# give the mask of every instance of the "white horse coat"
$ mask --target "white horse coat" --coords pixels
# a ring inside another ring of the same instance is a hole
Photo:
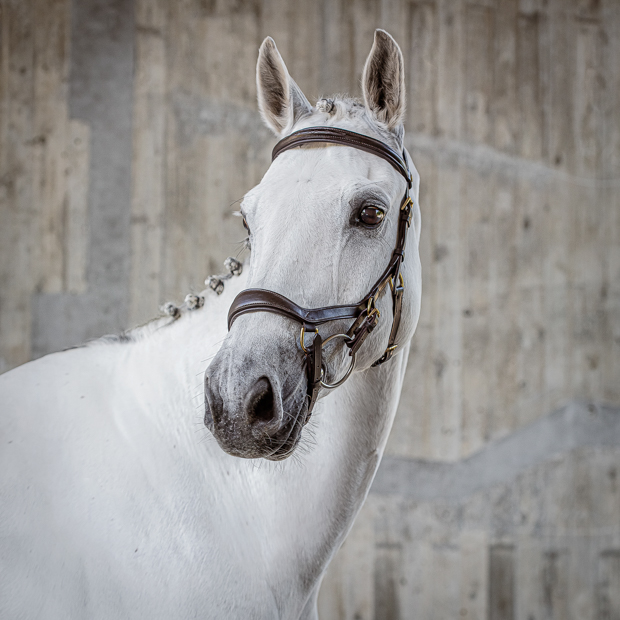
[[[362,347],[359,368],[341,388],[323,394],[293,456],[281,462],[238,458],[225,453],[202,423],[205,414],[202,379],[214,355],[237,350],[241,340],[250,340],[248,352],[253,366],[267,363],[275,374],[283,362],[270,347],[275,340],[302,360],[297,338],[298,326],[274,315],[257,314],[241,317],[228,334],[226,316],[234,296],[245,287],[265,284],[310,307],[359,300],[389,261],[404,181],[381,159],[346,147],[303,148],[281,156],[246,200],[244,210],[252,231],[252,260],[242,276],[228,282],[223,296],[209,295],[203,309],[184,312],[178,320],[161,319],[130,333],[129,342],[100,342],[44,357],[0,376],[0,618],[77,618],[216,618],[316,618],[316,599],[322,575],[348,531],[365,498],[382,454],[399,398],[411,338],[419,313],[420,271],[417,247],[420,227],[416,180],[412,194],[416,207],[403,270],[406,288],[400,352],[384,365],[372,369],[371,362],[380,356],[389,332],[391,313],[389,294],[380,300],[383,323]],[[261,107],[265,120],[282,135],[304,126],[330,124],[372,135],[370,120],[378,125],[377,136],[393,131],[395,144],[403,138],[398,129],[404,108],[404,92],[394,110],[373,108],[373,90],[378,78],[371,65],[380,55],[386,72],[403,58],[390,36],[378,30],[365,73],[365,107],[336,99],[334,111],[317,111],[295,118],[298,93],[271,41],[262,44],[258,73],[268,65],[283,85],[288,107],[272,102],[263,82]],[[348,227],[351,195],[369,188],[383,196],[389,210],[381,232],[374,235]],[[337,375],[346,363],[345,355],[335,349],[328,362]],[[237,376],[229,390],[244,390],[246,378]],[[299,363],[300,390],[305,390],[302,367]],[[266,213],[264,201],[270,201],[274,213]]]

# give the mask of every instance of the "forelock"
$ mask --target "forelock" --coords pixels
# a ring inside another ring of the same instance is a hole
[[[341,94],[328,97],[321,97],[317,103],[312,114],[302,119],[300,124],[293,127],[292,131],[305,127],[316,126],[338,126],[369,135],[381,140],[398,152],[402,151],[404,133],[401,125],[394,131],[388,129],[386,125],[380,122],[372,115],[368,111],[362,99]],[[326,100],[332,104],[326,108],[331,109],[326,118],[325,105]]]

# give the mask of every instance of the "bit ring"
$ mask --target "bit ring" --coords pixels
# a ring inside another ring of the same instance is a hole
[[[327,383],[322,379],[326,374],[325,370],[322,367],[320,382],[321,386],[326,389],[334,389],[338,387],[347,380],[355,367],[356,359],[355,354],[351,353],[352,360],[345,374],[341,379],[334,383]],[[347,334],[342,333],[338,334],[334,334],[323,341],[323,347],[330,341],[337,338],[342,338],[349,342],[354,339]]]

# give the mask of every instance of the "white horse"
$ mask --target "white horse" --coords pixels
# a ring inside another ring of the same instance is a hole
[[[307,412],[304,356],[299,345],[299,325],[282,316],[260,312],[240,316],[227,333],[227,312],[236,293],[247,287],[264,287],[309,307],[350,303],[362,299],[390,261],[405,181],[388,162],[370,153],[340,145],[320,144],[286,151],[271,165],[260,184],[245,196],[241,209],[250,230],[251,260],[242,276],[231,280],[222,296],[211,295],[203,307],[158,320],[115,340],[109,338],[31,362],[0,377],[0,618],[140,618],[293,619],[317,617],[317,595],[323,573],[347,533],[366,496],[383,451],[398,402],[411,339],[419,316],[420,292],[418,178],[413,165],[413,215],[403,270],[405,290],[395,356],[383,365],[371,367],[385,349],[391,326],[392,298],[387,288],[378,299],[379,323],[358,352],[356,369],[346,383],[332,391],[323,391],[309,423],[290,440],[285,455],[266,450],[244,415],[249,406],[272,431],[261,426],[264,437]],[[263,41],[256,70],[262,119],[280,138],[307,126],[339,127],[372,136],[402,153],[405,100],[403,58],[396,42],[379,29],[363,73],[364,102],[340,97],[311,106],[290,76],[271,38]],[[344,374],[349,359],[342,341],[331,341],[325,355],[329,377]],[[220,408],[215,442],[203,423],[213,425],[214,398]],[[207,368],[207,410],[200,385]],[[333,323],[320,328],[323,338],[337,331]],[[276,463],[254,457],[283,458],[295,450],[294,456]]]

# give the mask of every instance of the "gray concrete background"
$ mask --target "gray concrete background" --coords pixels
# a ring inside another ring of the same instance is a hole
[[[129,286],[131,251],[130,233],[132,166],[132,126],[134,59],[134,4],[132,0],[74,0],[72,7],[68,109],[70,117],[87,123],[90,128],[90,158],[88,204],[89,233],[86,273],[87,291],[81,294],[61,293],[35,293],[33,307],[32,354],[35,358],[108,333],[117,333],[128,326]]]

